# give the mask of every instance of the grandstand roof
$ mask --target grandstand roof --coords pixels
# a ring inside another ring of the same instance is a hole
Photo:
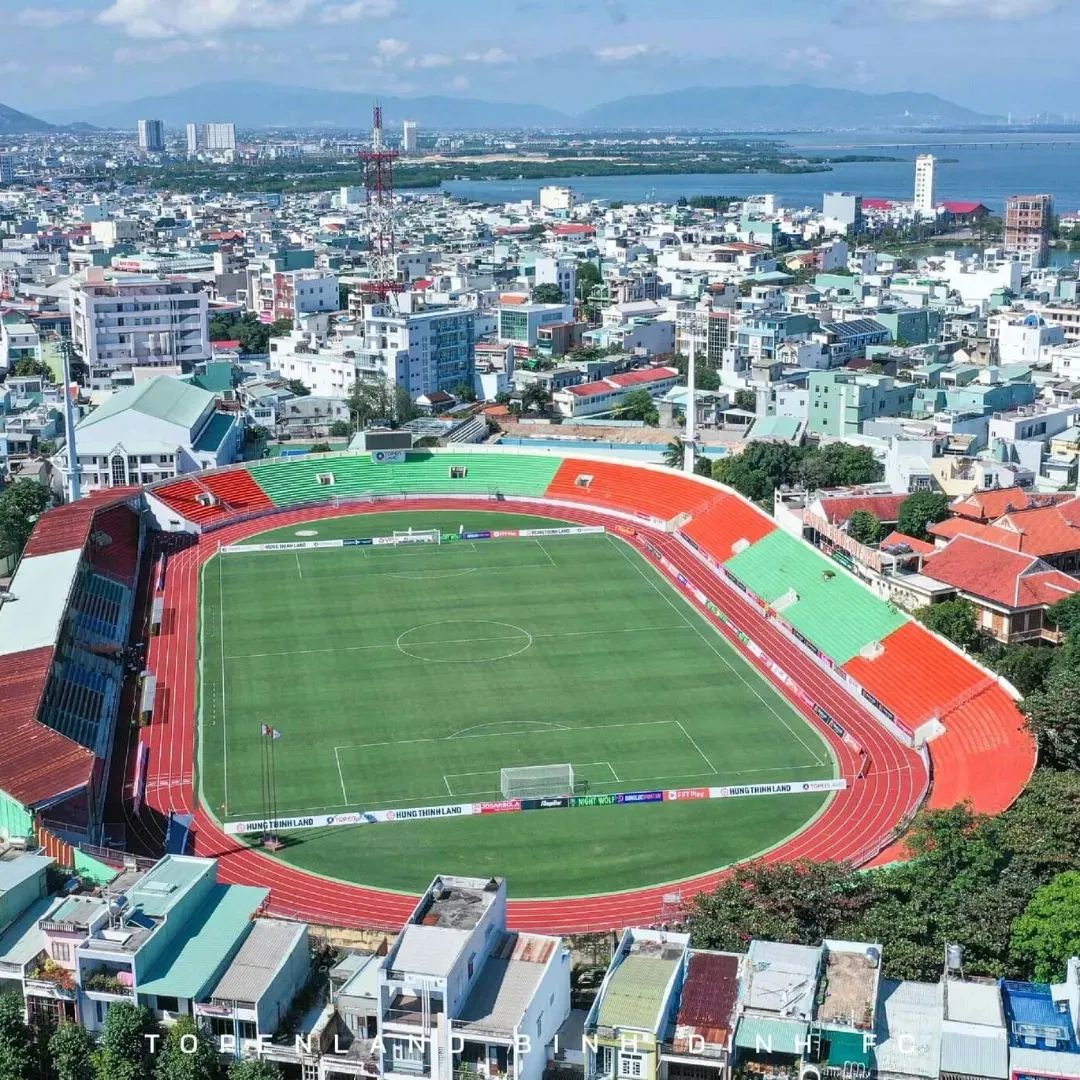
[[[54,646],[67,609],[67,604],[82,556],[82,548],[21,559],[10,585],[12,599],[0,605],[0,656],[48,646]]]
[[[23,553],[23,557],[43,555],[83,547],[90,534],[94,515],[98,511],[128,499],[140,490],[136,486],[97,491],[78,501],[54,508],[40,518]]]
[[[0,744],[4,749],[0,786],[8,795],[24,806],[30,807],[47,802],[86,785],[90,780],[95,758],[90,751],[36,720],[47,681],[53,654],[51,646],[0,656]]]

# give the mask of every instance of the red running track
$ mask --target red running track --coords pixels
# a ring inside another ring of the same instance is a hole
[[[221,881],[270,887],[269,912],[325,925],[398,929],[414,908],[416,896],[327,880],[236,843],[198,803],[193,784],[196,731],[196,685],[199,570],[221,543],[234,542],[270,528],[359,513],[417,509],[492,510],[490,500],[416,499],[392,503],[289,511],[224,527],[169,558],[165,589],[165,619],[160,636],[149,638],[149,666],[157,675],[160,697],[154,725],[137,736],[151,745],[146,800],[154,810],[195,814],[195,854],[219,858]],[[868,753],[868,764],[760,661],[743,649],[732,628],[704,613],[830,744],[849,787],[835,795],[822,814],[802,831],[764,856],[769,863],[797,859],[867,861],[892,839],[921,802],[929,780],[922,757],[897,742],[822,669],[735,590],[720,581],[674,538],[635,524],[640,549],[647,538],[796,681],[802,691],[828,711]],[[570,934],[655,923],[670,885],[591,897],[509,901],[509,922],[514,929]],[[517,498],[500,509],[547,514],[582,524],[613,524],[600,512]],[[714,887],[730,870],[699,875],[677,886],[685,896]],[[127,754],[134,760],[134,737]]]

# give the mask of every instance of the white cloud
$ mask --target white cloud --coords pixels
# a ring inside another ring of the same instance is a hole
[[[319,15],[320,22],[328,25],[357,22],[365,20],[386,18],[394,14],[398,7],[397,0],[352,0],[352,2],[331,5],[324,8]]]
[[[594,56],[603,62],[621,62],[633,59],[648,52],[650,48],[643,44],[629,44],[625,45],[608,46],[595,50]]]
[[[442,54],[432,53],[428,53],[415,58],[414,65],[419,68],[424,69],[431,69],[444,67],[454,64],[453,58]]]
[[[1061,0],[877,0],[877,7],[894,18],[912,21],[926,21],[948,19],[967,19],[1018,20],[1051,12],[1062,6]]]
[[[77,64],[66,65],[62,64],[50,64],[45,67],[45,74],[52,79],[62,81],[82,81],[88,79],[94,74],[91,68],[85,65]]]
[[[809,46],[803,49],[793,48],[789,49],[782,55],[781,66],[788,69],[797,68],[809,68],[816,71],[822,71],[831,67],[833,63],[833,56],[815,46]]]
[[[44,8],[26,8],[15,14],[14,21],[19,25],[41,29],[52,29],[75,22],[81,21],[87,17],[86,11],[79,9],[72,9]]]
[[[317,0],[112,0],[111,5],[96,18],[100,23],[118,27],[131,37],[143,39],[161,39],[187,35],[197,37],[233,29],[259,29],[278,28],[294,23],[313,7]]]
[[[497,47],[493,47],[481,53],[473,52],[465,55],[463,59],[469,62],[491,65],[497,65],[514,63],[518,59],[515,55]]]
[[[409,43],[393,38],[384,38],[377,43],[376,50],[377,54],[382,58],[389,61],[401,56],[409,50]]]
[[[462,75],[457,75],[446,84],[447,88],[453,90],[464,90],[468,88],[470,84],[468,79]]]

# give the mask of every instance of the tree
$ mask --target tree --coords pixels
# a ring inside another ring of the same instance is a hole
[[[679,471],[683,470],[685,443],[681,436],[677,436],[668,443],[664,451],[663,459],[665,465]],[[696,475],[712,478],[712,463],[704,454],[696,454],[694,464],[694,471]]]
[[[120,1002],[110,1006],[106,1016],[94,1062],[96,1080],[150,1080],[152,1066],[151,1037],[159,1034],[151,1013],[144,1007],[125,1002]]]
[[[543,386],[536,381],[526,386],[521,395],[522,406],[524,410],[534,410],[540,412],[545,411],[552,401],[552,394]]]
[[[917,492],[900,503],[897,528],[900,532],[924,540],[929,540],[930,536],[927,530],[928,525],[945,520],[949,515],[949,501],[946,495],[934,492]]]
[[[1080,669],[1070,664],[1056,666],[1046,681],[1045,687],[1028,695],[1021,704],[1026,720],[1026,727],[1038,740],[1041,759],[1046,763],[1060,768],[1073,769],[1080,767]]]
[[[1080,593],[1076,593],[1050,606],[1046,613],[1046,620],[1070,637],[1075,636],[1074,632],[1080,625]]]
[[[861,543],[870,546],[876,546],[885,535],[885,530],[880,518],[870,511],[860,508],[852,513],[847,524],[847,532],[849,536]]]
[[[1027,644],[999,645],[983,658],[997,673],[1005,677],[1024,697],[1043,688],[1059,654],[1052,648],[1035,646]]]
[[[646,390],[641,389],[630,391],[626,396],[617,410],[618,418],[623,419],[639,420],[651,426],[655,426],[659,421],[659,415],[652,395]]]
[[[18,377],[39,377],[48,383],[53,383],[54,375],[51,367],[43,361],[29,357],[25,357],[16,361],[13,369],[12,374]]]
[[[695,364],[695,389],[703,391],[717,391],[720,387],[720,379],[717,371],[699,360]],[[675,353],[670,366],[675,367],[684,378],[688,378],[688,357],[681,353]]]
[[[378,376],[361,376],[351,387],[348,403],[350,416],[357,430],[364,430],[374,419],[389,423],[394,419],[396,402],[392,386],[386,379]]]
[[[476,402],[477,396],[474,387],[467,382],[460,382],[454,389],[453,393],[454,397],[460,401],[467,402]]]
[[[736,409],[753,412],[756,411],[757,397],[754,391],[743,388],[735,391],[733,404]]]
[[[248,439],[253,442],[264,442],[269,438],[270,434],[269,430],[265,427],[260,425],[253,425],[248,428],[247,435]]]
[[[1058,982],[1064,979],[1068,958],[1080,954],[1080,872],[1072,871],[1056,876],[1050,883],[1037,890],[1023,912],[1013,925],[1011,943],[1013,952],[1018,959],[1030,965],[1037,980],[1045,982]]]
[[[0,1080],[33,1080],[35,1069],[35,1049],[33,1033],[23,1018],[23,1001],[17,994],[0,994]]]
[[[881,480],[884,474],[883,466],[877,461],[869,447],[859,447],[837,442],[806,450],[799,471],[799,478],[805,487],[810,490],[873,483]]]
[[[752,937],[775,941],[818,945],[822,938],[836,936],[839,929],[858,917],[873,898],[873,890],[868,880],[845,865],[832,862],[806,862],[771,865],[759,862],[741,865],[712,892],[695,896],[688,913],[688,925],[694,947],[744,952]]]
[[[79,1024],[65,1021],[60,1024],[53,1033],[48,1042],[48,1051],[57,1080],[93,1080],[94,1072],[92,1058],[95,1046],[93,1036]]]
[[[48,487],[33,479],[20,479],[8,487],[0,496],[0,555],[19,556],[28,541],[38,517],[53,504],[53,495]]]
[[[535,286],[532,291],[531,298],[532,302],[537,303],[545,303],[560,304],[565,302],[564,295],[561,289],[557,284],[551,283],[542,283]]]
[[[407,389],[401,386],[396,386],[394,392],[393,414],[396,425],[400,426],[418,417],[420,412]]]
[[[200,1031],[192,1017],[182,1015],[168,1030],[155,1061],[154,1080],[218,1080],[223,1076],[224,1070],[219,1050],[209,1034]]]
[[[339,310],[343,311],[347,311],[349,307],[349,297],[352,291],[351,286],[339,283]]]
[[[351,434],[351,426],[347,421],[341,420],[336,420],[329,425],[328,431],[330,436],[338,438],[347,437]]]
[[[322,441],[323,442],[318,442],[312,445],[310,452],[313,453],[325,453],[330,452],[332,448],[329,443]]]
[[[298,397],[309,396],[311,391],[300,379],[292,378],[284,381],[284,386],[289,392]]]
[[[284,337],[289,335],[294,329],[294,321],[290,318],[280,318],[273,321],[269,327],[269,337]]]
[[[783,443],[751,442],[739,454],[726,455],[713,464],[713,478],[737,490],[747,498],[756,501],[772,500],[774,489],[793,483],[801,455],[798,448]]]
[[[960,647],[967,649],[973,648],[981,641],[975,609],[970,601],[961,599],[923,606],[914,612],[916,618],[931,630],[941,635]]]
[[[228,1074],[228,1080],[282,1080],[282,1074],[276,1065],[262,1059],[251,1059],[242,1062],[238,1062],[232,1065]]]

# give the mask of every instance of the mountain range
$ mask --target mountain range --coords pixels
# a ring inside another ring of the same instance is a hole
[[[592,107],[574,117],[537,104],[497,102],[440,96],[379,98],[387,125],[411,118],[427,129],[570,128],[606,129],[653,128],[741,131],[984,124],[996,120],[928,93],[869,94],[858,91],[800,85],[698,88],[667,93],[627,97]],[[368,94],[239,81],[208,83],[137,100],[45,112],[46,121],[0,106],[0,134],[19,134],[50,130],[51,123],[70,124],[75,121],[104,128],[132,128],[139,118],[161,119],[174,129],[189,121],[232,120],[239,128],[316,127],[366,131],[375,97]]]

